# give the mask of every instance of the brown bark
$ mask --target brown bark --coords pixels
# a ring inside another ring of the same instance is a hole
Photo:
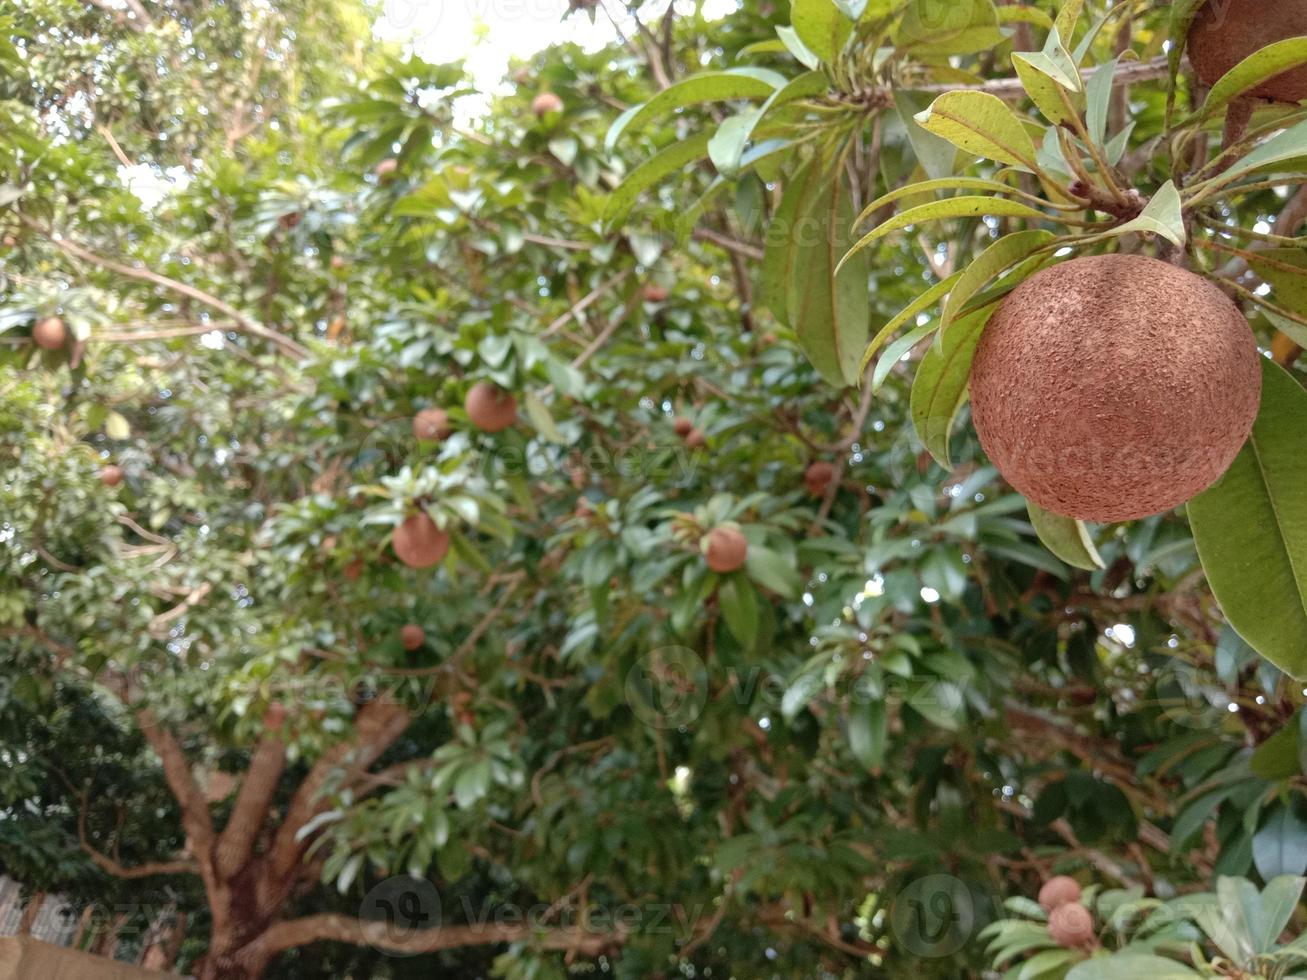
[[[17,935],[22,936],[31,935],[33,927],[39,915],[41,908],[44,903],[46,892],[38,891],[33,894],[23,910],[17,929]]]

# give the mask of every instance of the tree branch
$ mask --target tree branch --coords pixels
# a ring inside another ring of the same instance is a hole
[[[260,829],[266,818],[285,766],[286,758],[286,747],[275,731],[270,731],[260,739],[251,759],[231,816],[220,836],[216,849],[216,866],[219,875],[230,880],[248,861]]]
[[[125,277],[158,285],[217,310],[233,320],[237,329],[273,343],[286,353],[297,358],[306,357],[309,351],[295,341],[264,326],[212,294],[148,269],[129,266],[104,257],[64,237],[56,235],[26,215],[18,214],[21,222],[44,236],[57,247],[68,254]]]
[[[84,789],[81,795],[78,820],[78,830],[81,847],[98,866],[111,875],[124,879],[135,879],[168,874],[197,874],[200,869],[195,861],[182,859],[170,861],[149,862],[141,865],[128,867],[121,864],[98,850],[90,843],[86,830],[87,808],[87,793]]]

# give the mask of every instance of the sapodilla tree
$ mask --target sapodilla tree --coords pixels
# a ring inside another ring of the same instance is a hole
[[[1074,518],[1105,523],[1130,520],[1169,510],[1206,489],[1225,472],[1250,434],[1260,401],[1261,372],[1255,339],[1244,316],[1216,286],[1181,268],[1144,256],[1113,254],[1074,259],[1041,271],[1023,282],[1003,301],[981,336],[970,378],[973,418],[981,444],[1006,480],[1045,510]]]

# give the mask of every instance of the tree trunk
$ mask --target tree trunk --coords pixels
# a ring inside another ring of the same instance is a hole
[[[17,930],[17,935],[23,936],[31,935],[33,927],[38,917],[45,898],[45,891],[38,891],[33,893],[31,898],[24,908]]]

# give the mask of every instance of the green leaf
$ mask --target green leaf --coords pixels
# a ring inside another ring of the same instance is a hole
[[[961,196],[937,201],[915,207],[895,215],[859,239],[841,261],[847,261],[867,247],[890,233],[907,227],[932,221],[960,218],[972,218],[985,216],[1030,218],[1049,221],[1049,216],[1025,204],[1000,198],[977,196]]]
[[[1092,75],[1086,85],[1086,96],[1087,104],[1086,125],[1089,136],[1095,145],[1103,145],[1105,139],[1115,73],[1120,60],[1119,56],[1100,66]]]
[[[896,112],[904,125],[914,156],[930,178],[939,179],[950,175],[954,172],[958,154],[956,147],[948,141],[922,128],[915,118],[916,113],[921,110],[924,99],[915,99],[907,91],[895,90],[894,95]]]
[[[833,64],[847,41],[852,31],[852,21],[830,0],[791,0],[791,18],[794,31],[805,46],[827,64]]]
[[[1254,863],[1261,877],[1267,880],[1280,875],[1298,876],[1307,871],[1307,825],[1294,811],[1292,806],[1282,803],[1270,815],[1263,826],[1253,837],[1253,851]],[[1257,924],[1250,924],[1254,939],[1258,938]],[[1255,948],[1254,952],[1264,952],[1265,948]]]
[[[856,700],[850,704],[847,724],[850,749],[857,760],[868,770],[880,769],[884,762],[887,737],[887,720],[885,702],[878,700],[858,704]]]
[[[1089,570],[1102,569],[1106,567],[1093,542],[1083,521],[1046,511],[1031,501],[1027,501],[1031,521],[1040,539],[1052,553],[1074,567]]]
[[[1252,772],[1265,779],[1276,780],[1294,777],[1300,773],[1299,736],[1299,715],[1294,716],[1274,734],[1261,743],[1253,753],[1249,761]]]
[[[1260,936],[1253,937],[1257,946],[1262,952],[1270,952],[1277,946],[1279,937],[1288,925],[1302,895],[1307,879],[1296,875],[1282,875],[1274,877],[1268,882],[1261,895],[1263,930]]]
[[[1035,170],[1036,149],[1022,121],[1004,101],[991,94],[974,91],[953,91],[940,96],[924,111],[916,115],[915,120],[926,130],[944,138],[964,151],[1029,171]]]
[[[874,392],[878,390],[898,361],[938,326],[936,322],[927,322],[908,332],[886,347],[884,353],[876,365],[871,382],[871,390]]]
[[[1064,968],[1082,958],[1084,954],[1078,950],[1055,949],[1040,951],[1022,964],[1015,980],[1036,980],[1056,971]]]
[[[124,440],[131,437],[131,426],[127,419],[118,412],[110,410],[106,416],[104,426],[105,435],[111,440]]]
[[[759,626],[758,597],[752,585],[744,575],[733,574],[724,578],[719,589],[719,597],[723,615],[731,632],[745,649],[752,649],[756,644]]]
[[[1298,679],[1307,678],[1307,652],[1302,639],[1307,636],[1307,495],[1302,492],[1307,479],[1307,394],[1295,379],[1271,361],[1263,359],[1262,405],[1250,439],[1229,469],[1215,485],[1189,502],[1188,514],[1202,565],[1227,619],[1244,640],[1270,662]]]
[[[939,336],[921,361],[911,391],[910,408],[917,434],[928,451],[945,469],[951,469],[949,442],[952,423],[966,396],[970,369],[981,334],[992,312],[992,308],[986,308],[957,320],[947,334]]]
[[[855,226],[861,224],[877,211],[889,204],[902,199],[940,191],[954,190],[988,191],[1000,194],[1018,194],[1017,190],[1006,184],[985,178],[963,177],[947,177],[917,182],[897,188],[874,200],[864,208],[855,221]]]
[[[820,57],[809,48],[801,39],[794,28],[786,25],[776,27],[776,33],[787,50],[805,67],[812,70],[819,69],[821,62]]]
[[[739,171],[744,150],[758,125],[771,109],[804,98],[820,95],[829,89],[829,81],[824,72],[810,71],[799,76],[769,96],[762,106],[743,113],[723,123],[709,145],[709,154],[718,171],[725,176],[733,176]]]
[[[1200,973],[1177,961],[1150,954],[1127,952],[1121,952],[1116,954],[1097,956],[1074,966],[1064,980],[1190,980],[1203,977]]]
[[[551,414],[538,394],[533,390],[527,390],[524,396],[524,408],[529,419],[540,435],[548,441],[560,444],[565,444],[566,440],[554,421]]]
[[[1017,232],[1003,237],[991,245],[964,269],[956,284],[950,292],[941,316],[940,329],[945,332],[967,303],[991,281],[1013,266],[1024,260],[1056,237],[1048,230],[1036,229]]]
[[[1069,41],[1073,38],[1075,27],[1080,17],[1083,5],[1083,0],[1067,0],[1061,7],[1055,21],[1055,27],[1061,36]]]
[[[1182,248],[1187,240],[1180,195],[1173,182],[1168,180],[1153,196],[1140,214],[1132,220],[1111,230],[1106,234],[1114,237],[1129,233],[1149,232],[1162,236]]]
[[[1046,29],[1052,29],[1054,21],[1047,13],[1037,7],[1018,5],[998,5],[996,10],[1000,24],[1019,22],[1030,23]]]
[[[935,0],[911,0],[894,36],[895,47],[902,51],[911,51],[915,56],[969,54],[986,50],[1002,42],[1005,38],[998,28],[998,15],[991,0],[949,0],[945,4]]]
[[[767,230],[760,280],[760,301],[781,322],[789,325],[788,294],[796,252],[796,241],[799,225],[799,216],[804,206],[805,199],[813,186],[809,180],[809,172],[819,165],[815,161],[809,161],[796,170],[784,188],[780,203]]]
[[[703,133],[689,139],[674,143],[633,170],[612,194],[606,205],[604,215],[606,224],[611,227],[624,220],[640,195],[646,190],[670,175],[681,172],[690,164],[706,155],[711,134]]]
[[[908,322],[914,320],[923,312],[937,303],[954,287],[961,277],[962,273],[958,272],[928,288],[925,292],[914,300],[902,311],[885,324],[868,345],[863,355],[859,370],[863,372],[878,349],[896,332]]]
[[[736,99],[766,98],[785,85],[786,79],[777,72],[753,67],[739,67],[694,75],[673,84],[641,105],[623,112],[610,127],[605,138],[605,152],[611,153],[622,135],[629,130],[638,128],[659,115],[692,105]]]
[[[1307,62],[1307,37],[1292,37],[1269,44],[1245,58],[1227,72],[1212,86],[1202,107],[1181,124],[1193,123],[1221,111],[1233,101],[1243,96],[1266,81]]]
[[[842,261],[852,236],[853,207],[848,187],[839,174],[828,176],[824,168],[814,167],[806,177],[819,185],[807,195],[795,229],[794,257],[787,295],[788,316],[806,356],[828,382],[839,387],[857,382],[860,356],[866,344],[869,327],[869,291],[870,257],[864,254],[855,262]]]
[[[1254,252],[1248,262],[1251,269],[1265,282],[1271,285],[1277,303],[1293,312],[1307,312],[1307,252],[1296,248],[1270,248]]]
[[[785,599],[796,600],[802,592],[802,580],[790,562],[774,551],[763,547],[751,545],[747,550],[745,568],[748,575],[758,584]]]
[[[1216,185],[1224,185],[1248,173],[1307,154],[1307,121],[1303,121],[1281,132],[1256,148],[1246,156],[1234,163],[1215,179]]]

